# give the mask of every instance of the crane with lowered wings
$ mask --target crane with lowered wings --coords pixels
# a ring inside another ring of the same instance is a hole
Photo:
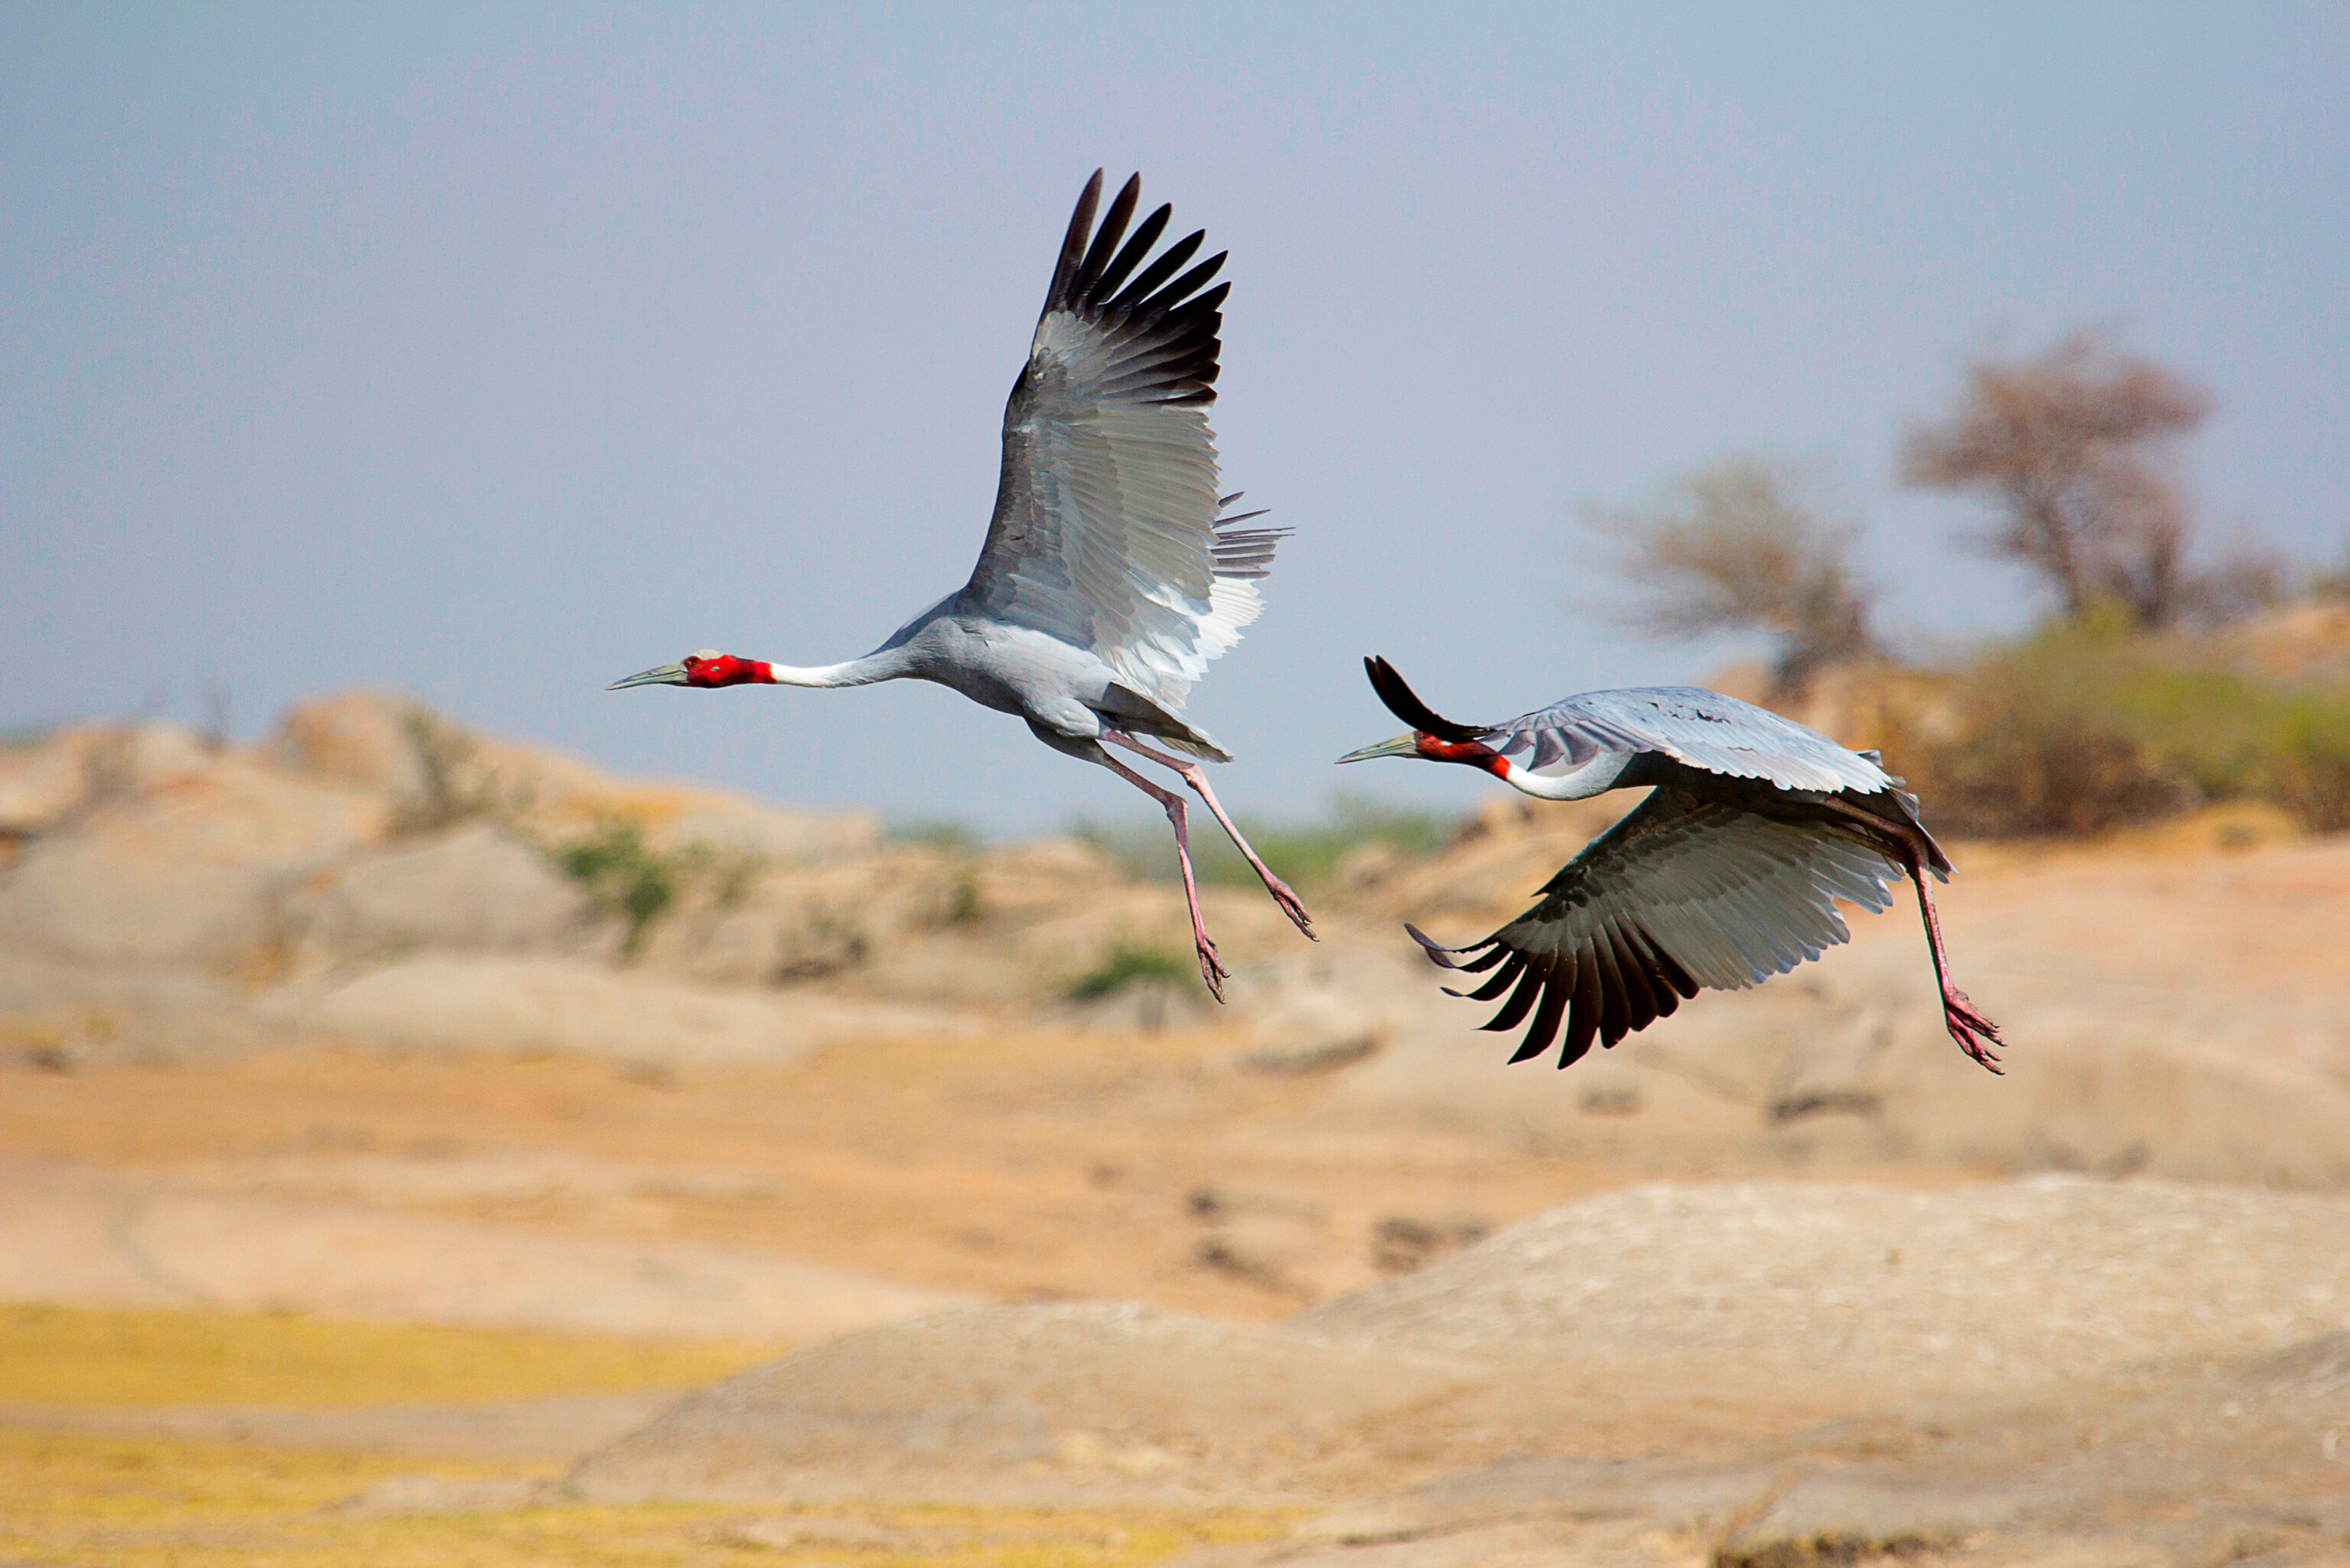
[[[1349,753],[1341,763],[1392,755],[1474,767],[1537,799],[1581,800],[1618,788],[1648,787],[1651,794],[1557,871],[1530,909],[1479,941],[1449,948],[1407,925],[1434,963],[1490,977],[1464,995],[1503,1005],[1484,1029],[1527,1028],[1513,1063],[1540,1056],[1563,1036],[1560,1068],[1671,1014],[1702,988],[1740,989],[1756,984],[1850,939],[1837,899],[1878,912],[1890,906],[1889,885],[1907,876],[1916,890],[1947,1031],[1968,1056],[1997,1074],[1999,1030],[1952,982],[1927,875],[1946,880],[1952,865],[1919,821],[1916,803],[1873,752],[1856,752],[1772,711],[1708,690],[1669,687],[1586,692],[1495,725],[1458,722],[1435,714],[1384,658],[1364,660],[1374,691],[1411,732]]]

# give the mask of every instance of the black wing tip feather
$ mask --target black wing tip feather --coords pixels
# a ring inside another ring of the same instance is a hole
[[[1525,1032],[1508,1062],[1513,1064],[1538,1058],[1556,1044],[1561,1047],[1555,1065],[1563,1070],[1586,1055],[1595,1043],[1606,1049],[1677,1011],[1682,1000],[1695,997],[1700,987],[1683,964],[1638,924],[1618,926],[1610,921],[1577,952],[1546,952],[1509,945],[1501,933],[1461,948],[1444,947],[1408,923],[1405,928],[1434,963],[1454,971],[1475,971],[1501,965],[1492,978],[1471,992],[1444,987],[1447,994],[1502,1005],[1480,1029],[1504,1033],[1525,1024]],[[1471,962],[1457,962],[1457,954],[1482,953]]]
[[[1105,170],[1097,168],[1082,191],[1065,236],[1045,305],[1046,312],[1065,303],[1084,255],[1086,242],[1091,231],[1105,175]]]
[[[1439,943],[1410,923],[1406,921],[1404,928],[1408,934],[1420,946],[1430,961],[1443,968],[1456,970],[1461,968],[1453,956],[1469,950],[1450,948]]]
[[[1139,198],[1139,172],[1130,176],[1110,202],[1077,268],[1078,296],[1088,300],[1102,287],[1113,256],[1125,234]]]
[[[1419,699],[1389,662],[1380,656],[1367,656],[1364,661],[1367,674],[1375,691],[1390,711],[1419,732],[1455,743],[1475,741],[1491,730],[1442,719]]]
[[[1170,282],[1167,281],[1205,240],[1200,230],[1168,246],[1156,260],[1141,265],[1171,217],[1171,204],[1163,204],[1145,218],[1129,239],[1126,231],[1139,200],[1139,174],[1129,176],[1095,225],[1105,175],[1098,168],[1084,189],[1071,219],[1044,312],[1067,311],[1118,337],[1145,358],[1129,385],[1120,389],[1137,401],[1176,406],[1206,406],[1215,402],[1220,353],[1221,306],[1230,288],[1228,282],[1201,292],[1223,265],[1227,253],[1220,253]]]

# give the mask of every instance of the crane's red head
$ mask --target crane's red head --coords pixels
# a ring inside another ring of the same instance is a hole
[[[772,682],[772,667],[765,661],[744,659],[711,649],[702,649],[677,662],[649,670],[613,683],[608,691],[652,684],[667,684],[705,688],[715,688],[752,682]]]
[[[1364,662],[1375,690],[1388,708],[1415,727],[1410,732],[1357,751],[1337,760],[1342,763],[1388,756],[1402,756],[1474,766],[1501,774],[1508,765],[1480,737],[1493,732],[1488,729],[1442,719],[1417,697],[1385,659],[1370,658]]]

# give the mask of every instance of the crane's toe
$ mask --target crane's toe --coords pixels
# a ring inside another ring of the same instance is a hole
[[[1271,878],[1266,883],[1268,891],[1283,913],[1310,940],[1319,940],[1313,929],[1311,917],[1300,899],[1287,885],[1277,878]]]
[[[1946,1029],[1967,1055],[1995,1075],[2003,1075],[1997,1048],[2000,1042],[1999,1027],[1981,1013],[1960,991],[1947,991],[1943,997]]]
[[[1196,950],[1203,980],[1211,995],[1221,1003],[1224,1002],[1222,981],[1229,977],[1229,971],[1222,965],[1213,943],[1203,932],[1195,938]]]

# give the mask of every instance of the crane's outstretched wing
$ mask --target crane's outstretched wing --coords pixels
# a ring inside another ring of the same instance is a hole
[[[1222,253],[1181,272],[1204,238],[1203,230],[1175,242],[1144,265],[1171,215],[1164,204],[1126,236],[1139,197],[1139,175],[1127,182],[1093,231],[1103,176],[1097,171],[1078,201],[1024,368],[1006,403],[1000,495],[977,568],[959,598],[972,608],[1093,649],[1124,683],[1169,710],[1180,708],[1209,660],[1233,645],[1262,607],[1255,580],[1266,575],[1280,529],[1234,529],[1241,518],[1221,518],[1216,457],[1206,412],[1218,372],[1220,308],[1230,285],[1205,286],[1224,262]]]
[[[1540,1055],[1565,1031],[1560,1068],[1584,1056],[1596,1037],[1607,1047],[1672,1012],[1700,988],[1747,988],[1849,939],[1836,898],[1882,911],[1903,871],[1884,855],[1818,826],[1783,822],[1663,787],[1592,842],[1552,878],[1535,906],[1479,943],[1448,949],[1408,926],[1433,961],[1448,969],[1495,972],[1468,996],[1479,1001],[1507,1000],[1484,1028],[1506,1032],[1533,1015],[1513,1063]]]

